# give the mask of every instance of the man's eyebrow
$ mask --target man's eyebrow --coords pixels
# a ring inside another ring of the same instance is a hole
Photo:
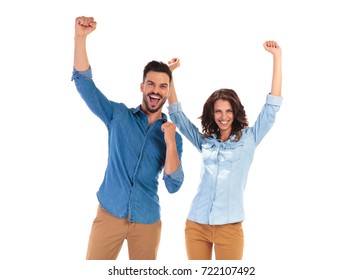
[[[151,84],[155,84],[155,82],[151,80],[146,80],[145,83]],[[169,83],[161,83],[160,86],[169,86]]]

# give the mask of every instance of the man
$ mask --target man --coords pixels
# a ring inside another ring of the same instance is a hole
[[[105,260],[116,259],[122,247],[123,241],[127,239],[129,255],[129,259],[153,260],[157,258],[157,253],[160,240],[161,227],[159,198],[157,193],[158,189],[158,178],[163,168],[163,178],[168,191],[172,193],[178,191],[183,181],[184,176],[180,160],[182,151],[182,138],[176,131],[176,125],[167,121],[166,117],[162,112],[162,108],[169,95],[172,74],[168,66],[161,62],[152,61],[144,67],[143,80],[140,87],[143,97],[141,105],[136,108],[128,108],[122,103],[118,103],[108,100],[94,84],[86,50],[86,37],[95,30],[97,24],[92,17],[78,17],[75,21],[75,38],[73,79],[79,93],[93,113],[103,121],[108,129],[109,157],[104,179],[97,193],[99,204],[96,218],[93,223],[88,245],[87,259],[100,259]]]

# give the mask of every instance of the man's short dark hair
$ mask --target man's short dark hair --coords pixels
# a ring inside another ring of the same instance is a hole
[[[152,71],[156,72],[160,72],[165,73],[169,76],[170,82],[172,81],[172,73],[167,64],[164,63],[160,61],[151,61],[144,67],[143,76],[143,82],[148,72]]]

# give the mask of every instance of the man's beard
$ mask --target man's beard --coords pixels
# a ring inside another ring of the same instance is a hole
[[[151,95],[149,94],[144,94],[143,97],[143,103],[145,104],[147,111],[151,113],[155,113],[161,109],[165,103],[166,101],[166,99],[160,99],[159,103],[157,107],[152,107],[149,103],[149,99],[148,95]],[[152,92],[151,94],[153,94]]]

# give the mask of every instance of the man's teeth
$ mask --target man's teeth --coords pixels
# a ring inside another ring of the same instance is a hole
[[[151,98],[160,100],[160,97],[156,95],[150,95],[149,97]]]

